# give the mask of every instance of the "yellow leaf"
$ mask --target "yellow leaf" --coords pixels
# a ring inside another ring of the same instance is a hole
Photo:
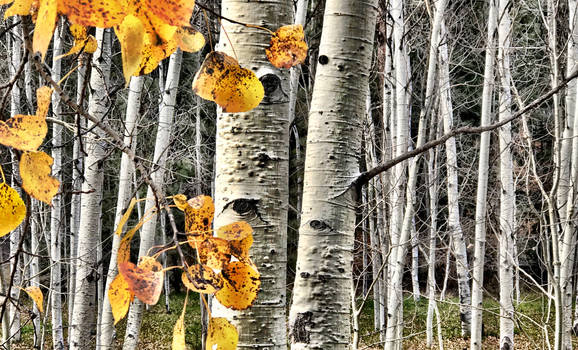
[[[106,28],[114,26],[120,23],[126,15],[127,6],[126,1],[118,0],[59,0],[59,9],[62,14],[65,14],[72,23],[95,27]]]
[[[184,319],[187,303],[188,297],[187,293],[181,315],[177,321],[174,327],[173,334],[172,346],[172,350],[186,350],[185,334]]]
[[[190,27],[181,27],[177,29],[175,36],[179,47],[182,51],[191,52],[196,52],[202,49],[205,44],[205,38],[201,33]]]
[[[188,206],[187,199],[185,195],[183,194],[177,194],[173,196],[173,200],[178,209],[182,211],[186,211],[185,210]]]
[[[129,261],[130,255],[130,244],[135,232],[136,232],[136,229],[132,228],[134,229],[129,230],[122,239],[120,243],[117,255],[117,265],[120,265],[122,263]]]
[[[74,43],[72,48],[66,53],[62,55],[56,57],[56,59],[60,59],[67,56],[75,54],[83,50],[87,53],[94,53],[97,48],[97,42],[93,35],[87,35],[86,27],[78,24],[71,24],[70,29],[71,33],[74,39]]]
[[[141,263],[137,266],[130,262],[124,262],[119,264],[119,270],[128,284],[130,291],[144,303],[149,305],[153,305],[157,303],[162,291],[164,276],[161,264],[151,258],[148,259],[143,259]]]
[[[60,185],[59,181],[50,175],[53,162],[52,157],[43,152],[26,152],[22,154],[20,161],[20,175],[22,179],[22,188],[35,199],[42,201],[50,205],[53,197],[58,191]]]
[[[253,242],[252,227],[247,222],[241,221],[220,227],[217,231],[216,236],[223,239],[227,240],[229,244],[229,248],[228,252],[244,263],[248,264],[255,268],[253,263],[249,257],[249,250]]]
[[[0,237],[1,237],[11,232],[19,226],[26,216],[26,207],[17,191],[5,183],[0,183],[0,219]]]
[[[240,261],[233,261],[226,265],[221,274],[224,281],[223,286],[220,290],[215,293],[215,296],[220,303],[226,307],[238,310],[243,310],[251,306],[255,300],[260,287],[260,274],[251,267]]]
[[[15,0],[12,4],[6,11],[4,17],[5,19],[9,17],[17,15],[24,16],[31,14],[32,6],[34,0]],[[0,4],[6,4],[12,2],[12,0],[4,1]]]
[[[24,290],[34,302],[39,310],[42,314],[44,312],[43,307],[43,294],[41,290],[38,286],[30,286],[24,289]]]
[[[108,294],[109,300],[110,302],[115,325],[126,316],[129,308],[132,297],[128,284],[121,274],[118,274],[111,283],[109,287]]]
[[[238,112],[244,112],[252,109],[259,105],[264,96],[264,89],[262,84],[255,74],[250,70],[240,67],[235,59],[221,52],[211,52],[207,56],[198,72],[197,72],[193,82],[193,91],[202,98],[213,101],[223,108],[223,111],[231,113]]]
[[[190,246],[196,249],[199,243],[203,241],[211,232],[211,226],[214,215],[214,205],[211,197],[209,196],[202,195],[189,199],[186,203],[185,210],[185,231],[187,234],[187,238]]]
[[[230,262],[231,258],[229,244],[226,240],[216,237],[208,237],[198,244],[197,252],[198,250],[199,259],[201,263],[209,267],[216,269],[222,269]]]
[[[115,27],[115,32],[119,40],[121,47],[123,67],[123,72],[126,84],[130,81],[130,77],[136,73],[142,59],[144,43],[144,26],[140,19],[132,15],[127,15],[119,25]]]
[[[48,130],[45,117],[49,107],[52,90],[46,86],[37,89],[37,101],[38,107],[36,115],[17,115],[4,122],[0,120],[0,144],[18,149],[24,151],[35,151],[42,143]]]
[[[206,343],[206,350],[236,350],[238,341],[238,333],[236,328],[225,318],[210,318],[208,328]]]
[[[119,221],[119,222],[115,231],[115,235],[120,235],[124,226],[128,220],[133,210],[136,203],[136,199],[132,198],[127,209]]]
[[[33,52],[40,52],[43,61],[48,48],[53,35],[54,30],[57,20],[57,0],[43,0],[40,4],[33,37]]]
[[[157,16],[162,20],[167,23],[174,26],[185,26],[189,25],[190,20],[195,3],[195,0],[145,0],[147,7]]]
[[[270,41],[270,45],[266,50],[267,57],[273,65],[279,68],[289,68],[302,63],[305,61],[307,54],[308,47],[304,40],[304,33],[302,25],[298,24],[299,25],[289,25],[281,27],[275,32]]]
[[[189,275],[192,279],[191,281],[185,272],[182,273],[182,281],[185,286],[189,289],[199,293],[212,294],[218,290],[223,287],[223,282],[220,276],[213,271],[210,267],[198,264],[189,266],[188,271]]]

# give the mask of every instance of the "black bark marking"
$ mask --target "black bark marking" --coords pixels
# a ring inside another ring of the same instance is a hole
[[[250,213],[251,212],[256,212],[256,207],[257,201],[252,199],[248,199],[240,198],[242,199],[237,199],[232,202],[232,209],[240,215],[246,215]]]
[[[330,227],[327,223],[322,220],[312,220],[309,225],[312,228],[319,231],[323,230],[330,229]]]
[[[503,339],[503,343],[500,348],[500,350],[512,350],[514,349],[512,340],[508,337],[504,337]]]
[[[329,62],[329,58],[325,55],[320,55],[318,59],[318,62],[322,65],[324,65],[328,63]]]
[[[309,311],[304,313],[298,313],[292,327],[290,335],[292,339],[293,343],[303,343],[308,344],[310,341],[310,332],[308,328],[310,328],[313,326],[313,322],[311,321],[312,317],[312,312]]]

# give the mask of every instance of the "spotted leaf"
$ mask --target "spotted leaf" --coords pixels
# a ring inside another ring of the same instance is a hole
[[[214,272],[211,268],[198,264],[194,264],[196,265],[191,265],[188,269],[188,277],[186,272],[182,272],[182,281],[185,286],[189,289],[199,293],[212,294],[218,290],[223,287],[223,282],[220,276]],[[191,279],[189,279],[189,275]]]
[[[304,31],[302,25],[298,24],[299,25],[289,25],[281,27],[274,33],[270,41],[270,45],[266,50],[267,57],[273,65],[279,68],[289,68],[304,62],[307,55],[308,47],[304,40]]]
[[[115,325],[126,316],[129,308],[132,297],[131,291],[127,282],[124,278],[122,274],[118,274],[111,283],[108,291],[108,295],[111,306],[113,316]]]
[[[222,318],[210,318],[208,327],[206,343],[206,350],[236,350],[239,336],[236,328],[225,318]]]
[[[251,306],[257,297],[261,282],[259,273],[247,264],[239,261],[233,261],[226,265],[221,272],[222,277],[224,281],[223,286],[220,290],[215,293],[215,296],[220,303],[225,306],[237,310],[243,310]]]
[[[52,199],[56,194],[60,186],[60,182],[55,178],[50,175],[53,162],[53,158],[49,155],[43,152],[26,152],[22,154],[20,161],[20,175],[22,179],[22,188],[35,199],[51,204]]]
[[[142,260],[138,266],[130,262],[124,262],[119,264],[119,270],[126,281],[131,292],[144,303],[149,305],[153,305],[157,303],[162,291],[164,275],[161,264],[151,258]]]
[[[17,191],[5,183],[0,183],[0,219],[0,237],[1,237],[11,232],[19,226],[26,216],[26,207]]]

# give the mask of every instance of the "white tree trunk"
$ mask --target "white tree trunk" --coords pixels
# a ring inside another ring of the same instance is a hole
[[[285,314],[286,307],[287,215],[288,205],[290,76],[289,71],[273,68],[261,51],[269,43],[269,35],[262,31],[223,22],[223,30],[230,35],[220,37],[219,48],[231,55],[233,46],[241,65],[254,70],[265,87],[266,94],[260,105],[246,113],[233,114],[218,112],[216,144],[215,216],[215,228],[240,220],[247,221],[254,229],[254,242],[250,252],[261,274],[261,289],[256,300],[251,308],[237,312],[225,308],[213,299],[212,316],[228,317],[239,329],[239,348],[266,349],[287,349],[286,329],[287,325]],[[222,15],[248,23],[265,23],[268,28],[274,29],[280,26],[293,23],[293,2],[286,0],[274,0],[266,3],[235,0],[224,0],[222,4]]]
[[[513,275],[515,220],[515,196],[513,178],[511,146],[511,122],[499,128],[500,180],[501,187],[500,196],[500,210],[499,221],[500,225],[499,244],[499,257],[498,261],[499,267],[500,295],[500,350],[514,349]],[[499,120],[508,119],[512,113],[512,101],[510,83],[511,76],[510,69],[510,41],[511,25],[508,7],[508,1],[500,0],[498,5],[500,17],[498,25],[498,69],[500,78],[499,107]]]
[[[52,201],[50,221],[50,255],[51,259],[50,272],[50,292],[51,314],[53,349],[58,350],[64,350],[63,322],[62,315],[63,310],[62,301],[62,283],[64,280],[62,277],[61,254],[62,245],[64,237],[65,223],[63,219],[63,200],[62,196],[57,194]],[[52,123],[52,157],[54,161],[52,167],[52,176],[62,183],[62,159],[63,137],[63,126],[57,123]],[[63,39],[62,37],[64,22],[60,21],[54,33],[53,46],[53,57],[57,57],[63,53]],[[53,117],[57,120],[62,120],[62,110],[60,98],[59,94],[52,94],[52,111]],[[61,60],[57,60],[53,58],[51,77],[55,81],[60,81],[61,77]]]
[[[170,56],[170,58],[166,81],[162,93],[162,100],[159,110],[159,119],[153,158],[154,169],[150,176],[154,184],[160,189],[164,188],[165,171],[171,138],[171,133],[174,116],[176,100],[182,61],[182,51],[178,50]],[[139,335],[144,309],[144,304],[136,298],[130,309],[128,317],[126,331],[124,339],[123,350],[134,350],[138,348]],[[157,215],[145,223],[141,229],[140,236],[139,257],[145,256],[153,245],[155,240]],[[149,185],[147,192],[147,197],[144,214],[149,212],[156,207],[155,194]],[[157,195],[164,195],[161,192]]]
[[[460,309],[461,330],[463,336],[468,336],[471,328],[471,298],[469,281],[470,279],[466,248],[460,220],[459,202],[458,171],[456,144],[455,138],[450,138],[445,142],[446,150],[447,186],[448,200],[448,231],[452,237],[453,247],[453,251],[456,261]],[[444,38],[439,48],[440,100],[440,113],[443,120],[445,134],[453,128],[453,108],[451,98],[451,87],[449,77],[449,59],[447,49],[447,38]],[[442,37],[446,37],[445,27],[442,20]]]
[[[480,137],[479,161],[478,166],[478,179],[476,199],[475,228],[475,244],[473,260],[472,299],[472,323],[470,343],[471,350],[481,350],[482,342],[482,320],[483,282],[485,263],[486,223],[486,207],[489,170],[490,136],[490,132],[483,132]],[[497,5],[496,0],[488,0],[488,22],[484,76],[484,82],[482,96],[481,127],[491,123],[492,94],[494,82],[495,46],[495,32],[497,25]]]
[[[134,133],[141,103],[141,96],[144,80],[143,76],[132,77],[130,82],[125,120],[124,125],[124,144],[129,146],[135,151],[137,142]],[[134,166],[126,153],[122,153],[119,174],[118,192],[114,225],[113,230],[115,230],[130,201],[132,178],[134,170]],[[101,320],[99,325],[100,329],[100,341],[98,349],[110,349],[112,342],[114,330],[114,323],[111,306],[109,299],[106,297],[102,306]],[[106,284],[105,291],[108,291],[110,284],[118,273],[117,260],[118,250],[120,243],[120,235],[114,235],[111,251],[110,262],[106,279]]]
[[[350,342],[350,290],[351,286],[356,203],[355,189],[350,188],[350,182],[358,173],[358,159],[360,155],[362,118],[364,111],[375,28],[377,0],[361,2],[352,0],[326,2],[317,71],[309,119],[308,141],[306,155],[302,217],[298,250],[297,269],[289,321],[292,349],[348,349]]]
[[[76,267],[74,310],[70,328],[70,349],[88,349],[93,342],[92,332],[96,325],[96,293],[97,265],[96,248],[100,243],[99,223],[101,219],[101,206],[103,191],[103,164],[106,153],[104,141],[100,139],[101,131],[97,128],[92,128],[93,133],[88,135],[84,142],[86,154],[84,172],[84,182],[82,186],[81,205],[81,214],[79,226],[77,255],[75,263]],[[110,50],[111,38],[110,31],[98,28],[96,34],[99,49],[93,54],[93,58],[89,89],[90,93],[88,113],[100,119],[106,118],[109,108],[108,83],[110,72]],[[91,122],[87,125],[91,129]]]

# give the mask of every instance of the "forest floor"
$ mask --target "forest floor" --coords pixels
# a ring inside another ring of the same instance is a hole
[[[516,349],[524,350],[528,349],[537,350],[548,349],[544,331],[540,325],[548,324],[548,338],[553,342],[553,305],[548,313],[548,299],[541,295],[532,293],[523,293],[516,309],[518,317],[516,321],[515,338]],[[141,330],[141,339],[140,350],[158,350],[171,348],[173,327],[181,313],[185,294],[172,294],[170,299],[171,313],[165,311],[164,295],[159,302],[145,313]],[[404,349],[413,350],[426,349],[425,335],[428,300],[423,298],[416,302],[409,296],[404,302]],[[444,302],[438,302],[441,321],[443,343],[446,350],[469,349],[469,341],[462,338],[460,326],[457,298],[449,296]],[[499,302],[491,297],[485,297],[484,305],[484,336],[483,349],[499,349]],[[189,296],[185,319],[186,341],[190,350],[201,350],[200,337],[201,333],[199,299],[195,293]],[[381,349],[378,332],[373,330],[373,307],[370,301],[365,306],[360,318],[360,350]],[[32,349],[33,327],[28,323],[23,328],[22,341],[13,345],[13,349]],[[121,349],[122,339],[126,326],[126,318],[115,327],[120,338],[115,341],[115,349]],[[438,349],[436,331],[434,327],[434,349]],[[50,328],[45,329],[45,338],[50,339]],[[45,349],[51,349],[49,339],[45,345]],[[578,347],[578,339],[574,338],[574,344]],[[23,314],[23,321],[27,319]]]

